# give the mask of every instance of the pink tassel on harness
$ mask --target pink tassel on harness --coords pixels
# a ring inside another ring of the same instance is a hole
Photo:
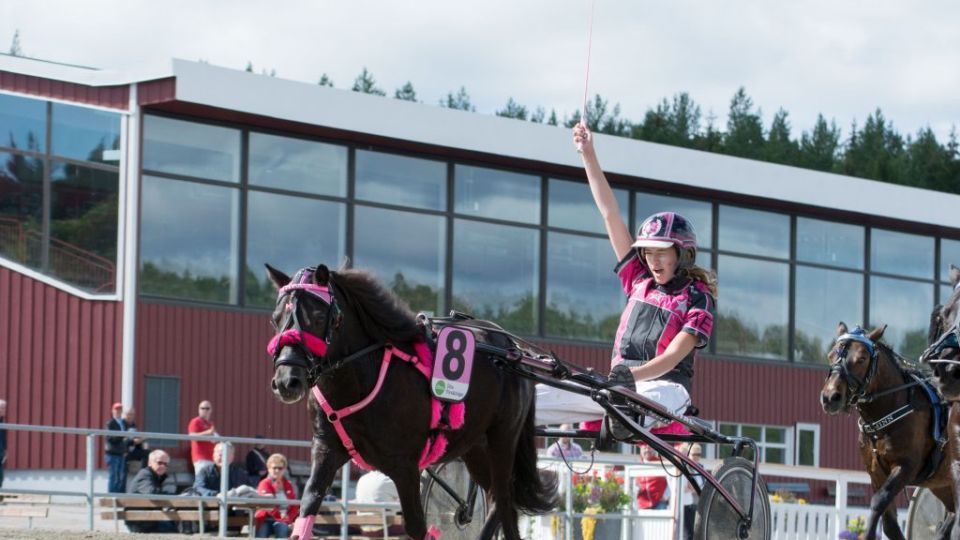
[[[428,530],[424,537],[424,540],[428,540],[432,539],[435,540],[440,540],[441,532],[437,526],[431,526]]]

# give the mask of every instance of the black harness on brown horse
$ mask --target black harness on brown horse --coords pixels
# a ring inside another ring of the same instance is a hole
[[[837,373],[847,386],[848,390],[846,406],[856,405],[860,414],[858,425],[861,432],[868,437],[875,445],[883,431],[892,425],[915,412],[916,408],[912,406],[914,387],[922,388],[933,412],[932,437],[936,443],[924,467],[918,474],[915,483],[921,483],[929,479],[936,472],[944,457],[943,450],[947,442],[946,434],[947,404],[933,387],[922,376],[908,369],[904,369],[897,360],[900,356],[881,343],[877,343],[870,339],[864,330],[858,326],[837,338],[834,351],[837,360],[831,364],[827,378]],[[880,347],[885,348],[890,354],[895,367],[906,383],[868,394],[867,389],[878,371]],[[908,390],[907,404],[892,411],[879,419],[870,422],[864,421],[862,405],[869,403],[882,396],[893,394],[903,390]],[[850,344],[854,342],[861,343],[868,351],[870,358],[866,373],[862,379],[850,372],[847,366],[847,358]]]

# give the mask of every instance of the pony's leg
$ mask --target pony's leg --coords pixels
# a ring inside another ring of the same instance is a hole
[[[319,510],[324,496],[332,483],[336,473],[347,460],[347,455],[329,450],[324,442],[314,439],[312,453],[312,464],[310,476],[305,486],[301,502],[300,513],[293,526],[290,535],[290,540],[309,540],[312,536],[312,528],[315,517]]]
[[[905,474],[905,468],[901,465],[896,465],[885,480],[874,477],[873,482],[875,493],[871,499],[870,510],[871,510],[866,529],[865,540],[877,540],[877,529],[882,516],[884,523],[884,534],[892,540],[905,540],[897,522],[895,510],[890,508],[897,494],[905,488],[905,477],[913,478],[916,473],[916,467],[911,468],[909,475]],[[892,511],[893,520],[887,516]]]
[[[897,509],[895,505],[891,505],[882,515],[883,533],[890,540],[906,540],[900,528],[898,521]]]
[[[402,510],[405,533],[414,540],[427,540],[428,532],[420,491],[420,474],[416,467],[411,467],[396,471],[391,471],[388,475],[393,481],[396,487]]]
[[[491,488],[495,511],[494,518],[500,522],[502,532],[506,540],[520,540],[517,511],[513,499],[514,488],[513,483],[513,474],[518,432],[509,433],[506,429],[494,428],[488,434],[489,445],[488,452],[490,467]],[[484,533],[488,529],[485,524]],[[491,525],[489,519],[487,525]]]

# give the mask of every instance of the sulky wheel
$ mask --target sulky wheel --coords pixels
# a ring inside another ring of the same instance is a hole
[[[760,479],[755,493],[752,521],[748,529],[738,514],[719,491],[709,481],[705,484],[700,496],[696,517],[693,536],[695,540],[769,539],[771,535],[770,507],[765,483]],[[745,511],[749,508],[751,492],[753,487],[753,464],[744,458],[736,457],[728,457],[714,474],[719,484],[724,487]]]
[[[946,506],[929,490],[925,488],[917,488],[911,498],[908,514],[906,530],[906,537],[912,540],[924,540],[937,538],[937,531],[941,524],[947,516]]]
[[[424,486],[422,492],[427,527],[434,526],[440,529],[442,539],[473,540],[480,538],[487,512],[487,504],[484,492],[479,488],[472,507],[465,506],[461,507],[451,495],[430,476],[424,475]],[[461,460],[441,464],[433,468],[434,472],[457,493],[460,498],[466,501],[471,481],[467,468]]]

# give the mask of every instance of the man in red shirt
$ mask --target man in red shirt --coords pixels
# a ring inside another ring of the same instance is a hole
[[[188,433],[192,435],[218,435],[215,427],[210,418],[212,411],[212,406],[209,401],[205,400],[199,404],[198,411],[198,416],[194,418],[189,422],[188,429]],[[213,450],[215,443],[211,441],[191,441],[191,458],[194,464],[195,474],[199,474],[200,470],[207,466],[213,466]]]
[[[637,485],[637,504],[640,509],[663,509],[667,507],[668,498],[667,479],[663,476],[641,476],[636,479]],[[660,459],[657,453],[648,445],[642,444],[640,448],[641,461],[645,463],[658,463]]]

